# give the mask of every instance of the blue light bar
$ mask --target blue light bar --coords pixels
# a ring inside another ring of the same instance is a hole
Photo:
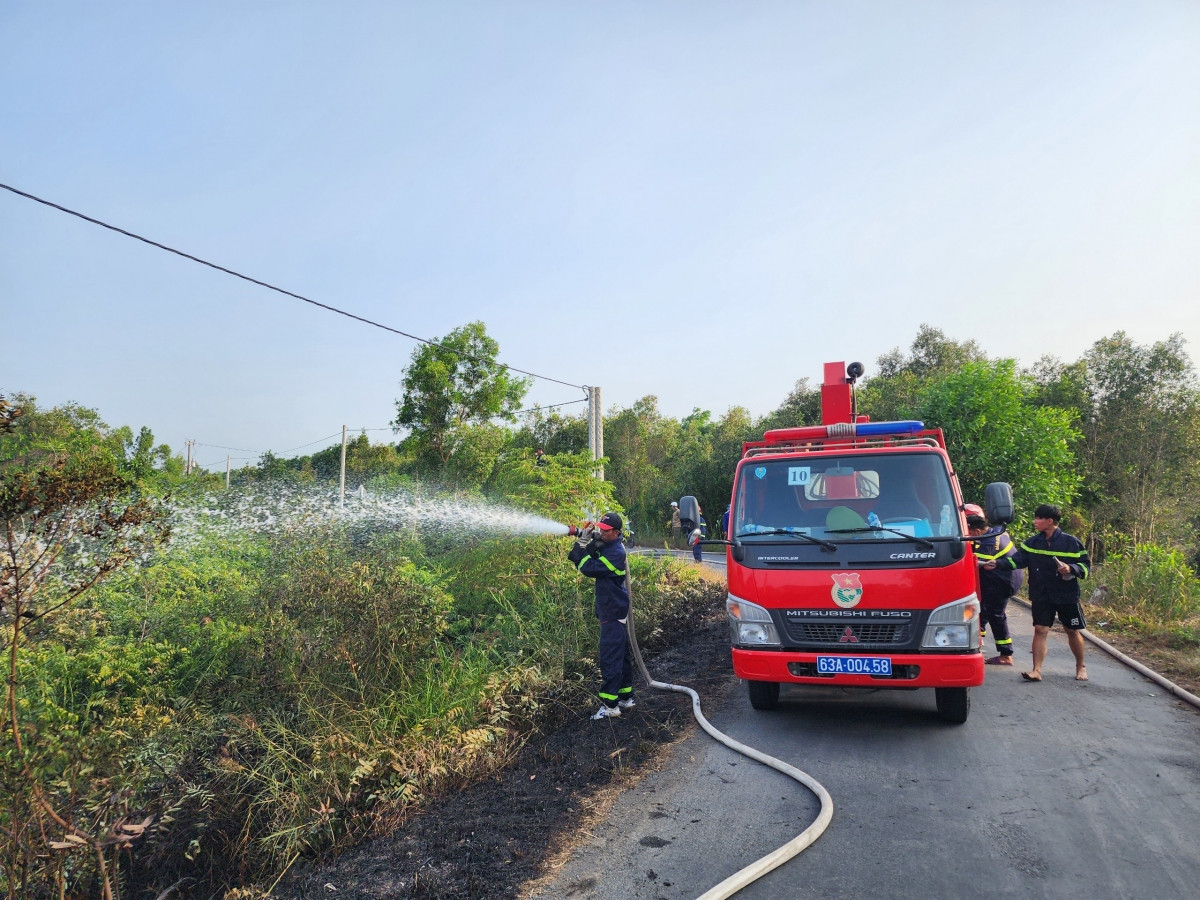
[[[924,422],[910,420],[908,421],[878,422],[860,423],[855,425],[855,434],[860,437],[896,434],[908,434],[918,432],[924,429]]]

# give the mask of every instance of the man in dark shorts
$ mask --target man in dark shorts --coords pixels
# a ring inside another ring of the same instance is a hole
[[[1038,682],[1042,680],[1042,665],[1047,652],[1048,635],[1056,617],[1063,624],[1076,664],[1076,681],[1088,681],[1085,663],[1085,643],[1081,631],[1086,625],[1081,607],[1079,579],[1087,577],[1091,560],[1079,539],[1060,530],[1061,511],[1056,505],[1042,504],[1034,511],[1034,524],[1037,534],[1023,541],[1013,555],[995,561],[988,566],[1027,568],[1029,572],[1029,590],[1034,628],[1032,652],[1034,665],[1029,672],[1021,672],[1026,681]]]

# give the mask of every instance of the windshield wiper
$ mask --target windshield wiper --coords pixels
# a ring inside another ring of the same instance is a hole
[[[826,533],[847,534],[857,534],[880,531],[886,531],[900,536],[915,542],[920,546],[932,550],[936,549],[934,543],[924,538],[913,535],[907,533],[896,529],[880,526],[869,526],[865,527],[860,527],[844,529],[826,529]]]
[[[831,542],[815,538],[807,534],[787,529],[771,529],[756,531],[742,531],[735,536],[738,537],[784,535],[803,540],[818,545],[828,552],[836,552],[837,546]]]

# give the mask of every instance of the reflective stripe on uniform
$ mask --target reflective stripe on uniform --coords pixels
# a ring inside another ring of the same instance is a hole
[[[975,556],[979,559],[986,561],[994,561],[1007,554],[1014,548],[1010,537],[1008,544],[1000,546],[1000,537],[1007,537],[1007,532],[1002,532],[994,536],[996,539],[997,552],[993,554],[987,554],[980,552],[978,548],[979,542],[976,542]]]
[[[612,562],[602,555],[595,558],[601,562],[617,577],[622,577],[626,574],[625,570],[617,569]],[[585,556],[577,565],[578,570],[582,571],[583,567],[591,557]]]
[[[1086,555],[1086,550],[1082,550],[1073,552],[1058,550],[1042,550],[1029,547],[1025,542],[1022,542],[1019,547],[1026,552],[1036,555],[1065,558],[1078,559]],[[1082,563],[1078,562],[1076,563],[1082,571],[1085,578],[1088,574],[1088,567]]]
[[[622,577],[626,574],[625,570],[617,569],[613,563],[609,559],[602,555],[597,558],[615,575],[621,577]]]
[[[1078,558],[1086,555],[1086,550],[1071,552],[1059,550],[1044,550],[1032,548],[1023,542],[1019,546],[1027,552],[1039,555]]]

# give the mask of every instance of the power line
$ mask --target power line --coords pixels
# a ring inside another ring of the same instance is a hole
[[[211,445],[195,441],[194,446],[210,447],[216,449],[224,449],[236,452],[253,453],[259,453],[262,451],[250,450],[252,449],[227,447],[220,445]]]
[[[537,406],[517,411],[511,414],[515,416],[540,410],[545,410],[570,405],[589,402],[587,398],[581,398],[581,399],[543,406]]]
[[[306,444],[283,451],[278,455],[282,456],[295,451],[296,450],[305,448],[321,442],[335,438],[341,437],[342,432],[340,431],[332,435],[312,441]]]
[[[12,193],[176,255],[251,283],[361,322],[475,361],[481,361],[468,355],[445,347],[437,342],[405,332],[276,286],[163,244],[0,182],[0,187]],[[586,391],[584,386],[570,383],[500,363],[496,364],[508,371]]]
[[[196,467],[208,470],[215,469],[223,464],[225,461],[219,461],[209,464],[205,464],[193,463],[193,466]],[[230,461],[250,460],[254,458],[250,457],[231,457]]]

